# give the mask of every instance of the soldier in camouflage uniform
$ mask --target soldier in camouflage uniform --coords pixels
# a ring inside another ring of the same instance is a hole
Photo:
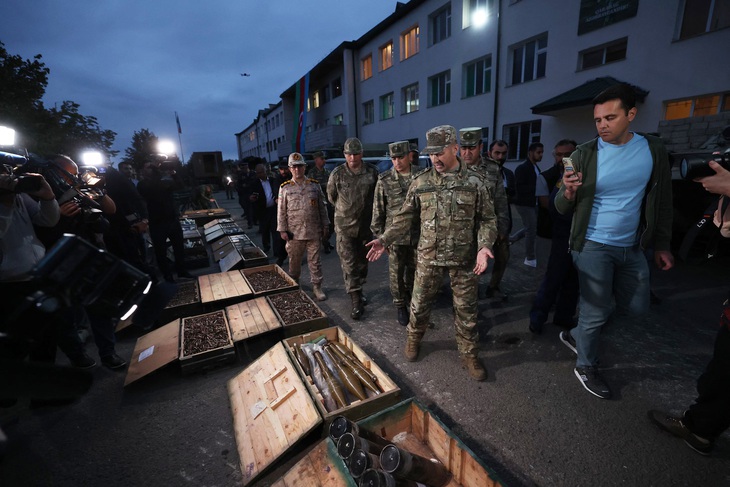
[[[317,180],[325,197],[325,204],[330,222],[330,226],[329,230],[331,235],[333,230],[332,226],[334,218],[334,213],[332,205],[329,202],[327,198],[327,184],[331,173],[325,166],[326,161],[323,152],[319,151],[313,154],[314,164],[306,173],[307,177]],[[330,234],[326,238],[322,237],[322,242],[325,254],[329,254],[331,252],[332,246],[330,242]]]
[[[394,216],[401,208],[411,182],[418,171],[418,166],[412,166],[408,157],[409,144],[406,140],[389,144],[389,152],[393,164],[393,168],[380,174],[376,186],[371,229],[374,235],[382,235],[390,225]],[[402,240],[393,243],[388,247],[390,288],[397,311],[398,323],[405,327],[408,323],[408,308],[410,304],[413,287],[416,264],[416,257],[415,250],[418,242],[419,228],[415,224],[412,229],[404,234]]]
[[[493,257],[491,249],[497,233],[492,196],[480,176],[459,159],[456,129],[448,124],[430,129],[426,134],[427,146],[423,151],[430,155],[433,167],[420,172],[412,182],[401,210],[395,215],[391,224],[379,238],[369,242],[368,260],[373,261],[380,257],[387,246],[409,231],[414,220],[419,221],[420,235],[417,251],[417,265],[407,333],[405,356],[410,362],[418,358],[422,338],[428,326],[432,303],[441,286],[444,272],[448,271],[452,285],[456,340],[460,356],[471,377],[476,380],[485,380],[488,374],[478,359],[477,302],[477,276],[486,271],[489,257]]]
[[[490,192],[494,197],[494,209],[497,220],[497,240],[494,245],[503,244],[508,241],[511,224],[509,205],[500,170],[500,164],[496,161],[481,156],[483,145],[481,137],[481,127],[462,128],[459,132],[460,155],[464,162],[482,176]],[[507,295],[503,295],[503,300],[507,300]]]
[[[286,244],[286,250],[289,256],[289,273],[296,281],[300,278],[302,258],[306,248],[308,264],[314,294],[318,301],[326,301],[326,296],[320,287],[323,280],[319,250],[321,238],[328,236],[329,232],[329,221],[324,203],[324,198],[318,182],[313,179],[307,179],[304,175],[306,164],[301,154],[294,151],[288,158],[288,166],[293,174],[292,179],[283,183],[279,189],[278,206],[278,221],[277,230]]]
[[[334,207],[335,217],[336,244],[342,267],[345,287],[352,300],[351,318],[359,320],[364,312],[364,298],[362,292],[362,287],[366,280],[368,269],[367,250],[364,244],[373,236],[368,226],[371,222],[374,192],[378,174],[376,167],[362,161],[363,144],[356,138],[350,138],[345,141],[344,152],[346,163],[334,169],[330,176],[327,187],[328,198]]]

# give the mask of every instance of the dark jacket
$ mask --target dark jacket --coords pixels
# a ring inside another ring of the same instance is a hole
[[[535,167],[532,162],[528,159],[518,166],[515,171],[516,193],[512,203],[518,206],[523,206],[536,207],[536,199],[535,195],[537,175],[535,171]]]
[[[266,199],[265,192],[260,179],[256,178],[252,185],[252,193],[258,193],[258,198],[256,202],[254,202],[257,218],[263,218],[266,213]],[[281,179],[275,176],[272,176],[268,178],[271,188],[274,200],[278,199],[279,189],[282,183]]]
[[[159,170],[155,168],[151,177],[140,180],[137,186],[138,191],[146,201],[149,221],[153,225],[157,222],[167,222],[171,220],[177,220],[180,214],[179,207],[174,196],[174,192],[184,189],[184,184],[179,175],[175,174],[168,176],[163,176]]]
[[[665,251],[670,249],[673,213],[672,202],[671,170],[666,149],[660,138],[641,133],[647,139],[653,162],[653,168],[642,204],[640,244],[642,248],[652,247],[659,251]],[[555,200],[555,206],[560,213],[565,214],[574,209],[574,214],[571,232],[571,249],[581,251],[584,245],[586,232],[593,206],[596,186],[597,146],[597,138],[578,146],[571,156],[576,172],[582,172],[582,185],[578,187],[575,197],[571,202],[564,197],[564,187],[561,188]]]

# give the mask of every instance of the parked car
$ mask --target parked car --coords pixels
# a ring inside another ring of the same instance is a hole
[[[375,164],[377,168],[379,173],[383,173],[393,167],[392,162],[390,158],[382,158]],[[419,170],[421,170],[432,166],[429,156],[419,156],[418,163]]]

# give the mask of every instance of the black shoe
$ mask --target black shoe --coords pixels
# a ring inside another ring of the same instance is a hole
[[[351,318],[355,320],[359,320],[364,312],[362,294],[358,291],[349,293],[351,298],[352,305]]]
[[[542,332],[542,325],[533,322],[529,322],[529,329],[533,334],[540,335]]]
[[[698,453],[708,456],[713,448],[713,443],[707,439],[697,436],[689,430],[683,422],[681,418],[674,417],[664,412],[656,410],[650,410],[647,414],[650,420],[656,424],[660,428],[679,438],[683,439],[688,446]]]
[[[77,356],[70,358],[69,359],[72,365],[77,368],[82,369],[88,369],[92,368],[96,365],[96,361],[84,352]]]
[[[495,298],[500,299],[503,301],[508,301],[509,296],[505,293],[498,287],[490,287],[492,286],[486,288],[485,294],[485,298],[490,299]]]
[[[603,399],[609,399],[611,396],[611,392],[608,386],[599,373],[597,366],[590,366],[586,367],[577,367],[573,370],[576,375],[585,389],[596,396]]]
[[[120,357],[115,353],[110,354],[112,355],[106,356],[101,358],[102,364],[111,369],[118,369],[126,366],[127,362]]]
[[[363,306],[367,306],[369,302],[367,298],[364,294],[361,294],[361,302]]]
[[[577,354],[576,343],[571,334],[570,331],[561,331],[559,335],[560,340],[574,353]]]
[[[402,326],[407,326],[409,321],[409,313],[407,308],[405,307],[398,307],[397,310],[397,315],[398,323]]]
[[[574,318],[570,318],[565,320],[557,319],[553,318],[553,325],[563,328],[567,330],[571,329],[577,326],[576,320]]]
[[[662,303],[662,298],[661,298],[654,293],[654,291],[650,291],[650,304],[657,305],[658,305]]]

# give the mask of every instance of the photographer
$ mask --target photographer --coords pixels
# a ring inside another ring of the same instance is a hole
[[[714,442],[730,425],[730,300],[725,300],[720,320],[720,328],[715,340],[713,356],[697,382],[698,395],[694,403],[680,416],[674,416],[658,410],[649,410],[648,417],[660,428],[684,440],[689,447],[703,455],[709,455],[713,448]],[[730,173],[715,161],[710,161],[709,166],[715,171],[714,175],[696,179],[707,191],[721,195],[714,216],[714,222],[720,229],[721,236],[730,237],[730,208],[727,201],[730,196]]]

